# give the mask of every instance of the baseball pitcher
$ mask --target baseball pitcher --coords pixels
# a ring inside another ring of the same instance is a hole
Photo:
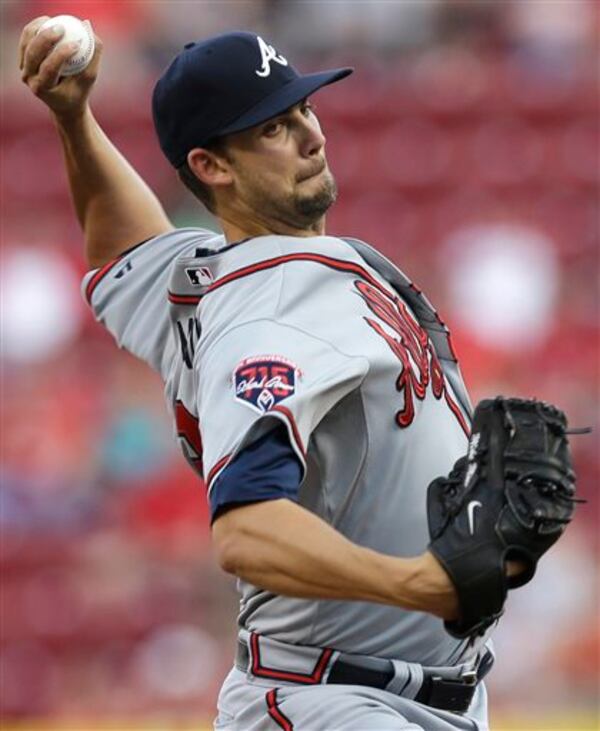
[[[531,579],[539,558],[557,538],[572,514],[574,497],[564,415],[544,403],[498,398],[471,408],[448,331],[428,300],[399,269],[364,242],[325,233],[325,214],[336,199],[336,185],[325,156],[325,137],[309,100],[314,91],[350,76],[351,68],[301,75],[282,52],[254,33],[234,32],[186,45],[157,82],[151,103],[159,145],[184,184],[218,217],[224,235],[194,228],[174,229],[154,195],[112,145],[94,119],[88,101],[103,50],[99,38],[93,63],[80,75],[61,79],[59,72],[70,48],[58,46],[61,28],[35,32],[47,18],[38,18],[25,27],[19,48],[24,82],[53,111],[91,269],[83,281],[83,292],[96,317],[122,346],[161,374],[181,449],[207,490],[216,556],[223,569],[239,578],[239,635],[233,665],[220,693],[215,728],[230,731],[323,730],[452,731],[488,728],[484,677],[494,662],[489,636],[502,611],[508,590]]]

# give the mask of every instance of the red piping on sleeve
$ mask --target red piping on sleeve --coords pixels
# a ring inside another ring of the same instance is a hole
[[[144,244],[151,240],[151,237],[125,250],[115,258],[109,261],[96,271],[86,286],[85,294],[87,302],[91,305],[91,300],[93,293],[97,286],[112,269],[119,262],[125,257]]]
[[[210,491],[212,484],[213,480],[221,470],[227,464],[230,459],[231,455],[227,454],[218,461],[212,468],[209,472],[206,481],[206,485],[207,491]]]
[[[85,292],[87,302],[91,305],[91,300],[93,293],[97,286],[112,269],[123,257],[123,254],[105,264],[99,269],[95,273],[88,283]]]
[[[304,460],[306,460],[306,451],[304,447],[300,433],[292,413],[286,406],[276,405],[271,408],[270,412],[276,411],[284,415],[290,424],[294,439],[301,454]]]

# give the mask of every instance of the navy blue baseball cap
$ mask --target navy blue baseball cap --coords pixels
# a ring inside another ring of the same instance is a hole
[[[195,147],[201,147],[215,138],[255,126],[285,111],[322,87],[342,79],[352,73],[353,68],[343,68],[302,75],[291,66],[285,58],[259,36],[248,32],[231,32],[194,43],[189,43],[175,58],[158,81],[153,92],[152,105],[154,122],[161,148],[172,165],[177,168],[185,162],[189,151]]]

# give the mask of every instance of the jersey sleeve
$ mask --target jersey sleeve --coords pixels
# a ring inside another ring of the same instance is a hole
[[[177,256],[195,246],[207,247],[216,237],[214,233],[203,229],[177,229],[148,240],[128,250],[102,267],[88,272],[82,281],[82,292],[97,320],[105,326],[120,346],[146,362],[157,371],[162,373],[170,356],[166,347],[170,327],[168,293],[168,285],[172,263]]]
[[[328,412],[342,399],[360,386],[369,369],[369,362],[366,358],[343,353],[332,344],[292,326],[271,320],[259,320],[234,327],[208,347],[200,347],[195,365],[196,371],[199,421],[203,445],[203,470],[211,503],[220,502],[210,493],[218,477],[242,450],[281,424],[285,426],[287,437],[305,473],[307,451],[311,435]]]
[[[282,424],[278,426],[238,452],[216,479],[210,495],[211,524],[224,511],[233,506],[255,502],[285,498],[296,502],[302,477],[302,466],[288,439],[286,427]]]

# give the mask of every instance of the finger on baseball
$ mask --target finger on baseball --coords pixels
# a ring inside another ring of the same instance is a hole
[[[44,59],[39,68],[36,81],[36,93],[52,88],[58,83],[61,69],[63,65],[78,48],[78,43],[69,43],[55,49]]]
[[[103,44],[102,40],[95,32],[93,28],[92,24],[90,20],[87,19],[82,22],[88,27],[94,38],[95,44],[95,48],[94,61],[96,60],[96,56],[101,54],[103,48]]]
[[[103,52],[103,42],[94,32],[95,47],[93,56],[89,64],[82,73],[89,78],[96,78],[101,56]],[[89,20],[84,22],[89,23]]]
[[[22,75],[24,80],[36,74],[40,65],[61,38],[64,32],[57,32],[53,29],[47,29],[40,32],[32,38],[25,50],[24,61]]]
[[[82,21],[83,23],[88,29],[95,41],[95,45],[102,45],[102,42],[95,32],[91,22],[89,19],[86,19]]]
[[[39,16],[30,22],[24,27],[20,38],[18,47],[19,67],[22,71],[24,64],[25,50],[29,42],[37,33],[40,26],[49,19],[49,16]]]

